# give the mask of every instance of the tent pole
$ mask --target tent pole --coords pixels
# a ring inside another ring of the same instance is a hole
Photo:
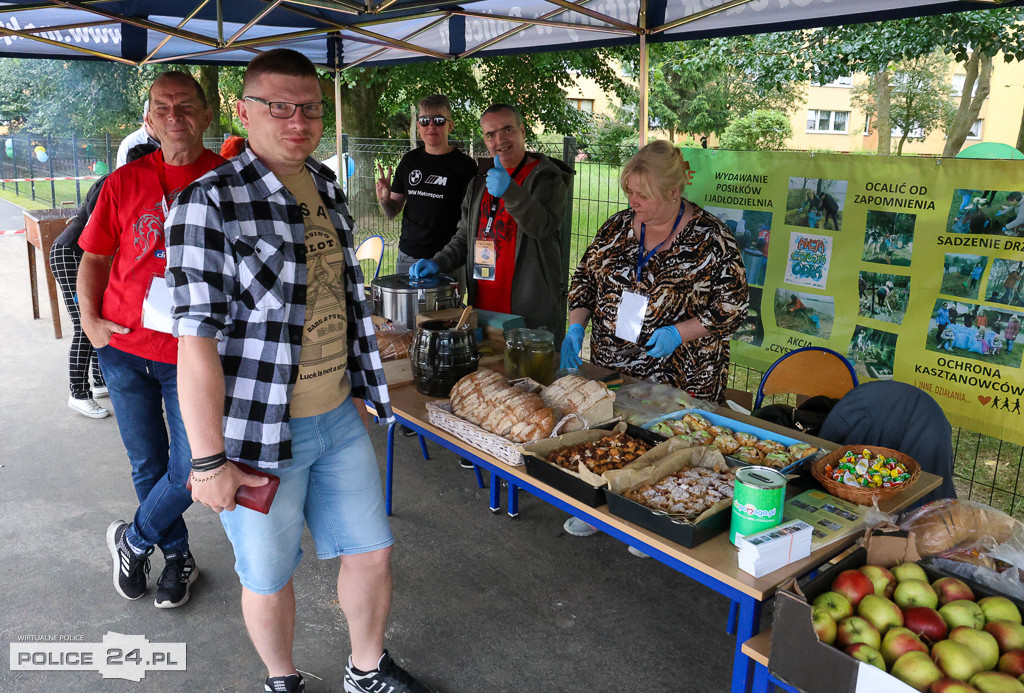
[[[340,68],[336,66],[334,72],[334,87],[335,109],[336,133],[336,149],[339,172],[339,178],[344,182],[347,176],[347,167],[343,161],[342,152],[342,139],[343,135],[341,105],[340,104],[341,91],[340,78]]]
[[[639,123],[639,146],[643,147],[647,143],[648,127],[648,93],[649,89],[648,80],[649,74],[648,53],[646,23],[646,0],[641,0],[638,22],[641,31],[640,35],[639,76],[639,107],[638,111]]]

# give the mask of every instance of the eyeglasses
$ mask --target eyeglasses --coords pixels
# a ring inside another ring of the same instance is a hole
[[[417,117],[417,122],[420,126],[425,127],[429,126],[431,123],[438,127],[443,127],[448,122],[448,118],[443,115],[428,116],[424,115]]]
[[[301,108],[305,117],[309,119],[322,119],[326,112],[327,105],[325,101],[314,102],[302,104],[298,104],[287,102],[273,101],[269,101],[253,96],[245,96],[242,100],[248,100],[263,104],[267,106],[272,117],[280,119],[288,119],[292,117],[298,108]]]

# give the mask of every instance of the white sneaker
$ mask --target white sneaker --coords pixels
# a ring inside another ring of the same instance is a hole
[[[68,404],[69,408],[89,418],[98,419],[109,416],[109,411],[97,404],[95,400],[91,398],[87,399],[77,399],[69,395]]]
[[[109,392],[108,387],[104,386],[97,386],[93,385],[92,390],[93,398],[96,399],[105,397],[109,397]]]
[[[628,548],[629,553],[639,558],[649,558],[649,555],[630,545]]]
[[[590,536],[598,532],[598,530],[584,521],[575,517],[571,517],[563,524],[563,529],[569,534],[573,536],[582,537]]]

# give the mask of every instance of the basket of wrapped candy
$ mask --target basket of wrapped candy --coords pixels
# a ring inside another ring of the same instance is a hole
[[[813,463],[811,471],[813,476],[829,494],[862,505],[871,505],[875,498],[881,499],[891,496],[916,481],[921,472],[920,465],[909,456],[895,450],[874,446],[844,446],[820,458]]]

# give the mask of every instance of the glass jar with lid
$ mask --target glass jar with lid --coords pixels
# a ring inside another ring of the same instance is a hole
[[[545,385],[552,383],[557,361],[554,346],[554,334],[546,330],[517,328],[506,332],[505,368],[509,378],[528,377]]]

